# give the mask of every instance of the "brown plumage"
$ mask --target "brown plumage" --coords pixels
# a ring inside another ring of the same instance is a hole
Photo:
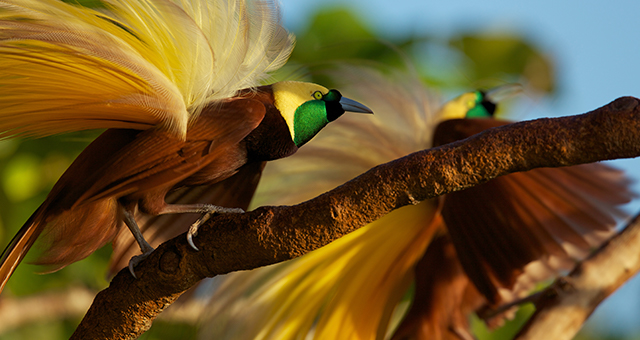
[[[301,91],[304,95],[296,97],[299,102],[321,104],[325,111],[312,112],[338,117],[347,110],[370,113],[364,106],[353,107],[355,102],[343,97],[335,90],[329,91],[315,84],[292,82],[285,82],[240,92],[236,97],[214,103],[206,107],[189,127],[185,140],[159,127],[146,130],[108,129],[85,149],[62,176],[44,202],[15,236],[2,255],[0,270],[0,290],[41,233],[46,235],[47,249],[36,263],[47,266],[49,270],[57,270],[87,256],[106,243],[112,240],[124,222],[136,237],[145,257],[153,250],[140,235],[134,216],[144,222],[151,216],[180,213],[207,213],[226,210],[212,205],[205,195],[218,195],[214,185],[240,172],[247,182],[247,190],[238,193],[237,203],[244,208],[252,195],[265,162],[291,155],[309,139],[294,143],[286,117],[293,116],[293,112],[281,112],[274,98],[275,92],[288,96],[290,92]],[[307,111],[295,108],[296,117],[304,117]],[[185,220],[176,221],[182,232],[191,224],[182,224]],[[171,191],[170,204],[164,199]],[[318,99],[318,90],[327,97]],[[138,261],[132,261],[129,266],[131,270]],[[181,192],[180,188],[194,189]],[[319,131],[324,125],[314,127]],[[244,179],[235,177],[239,183]]]
[[[241,141],[259,125],[267,111],[267,105],[255,99],[233,99],[205,109],[197,120],[188,131],[186,140],[182,140],[161,130],[151,129],[143,131],[114,129],[108,130],[101,135],[82,152],[56,184],[44,202],[16,235],[3,254],[0,270],[0,287],[4,286],[10,275],[39,235],[46,229],[45,234],[49,248],[36,263],[47,266],[53,271],[87,256],[112,239],[121,226],[123,219],[120,207],[131,210],[136,209],[151,214],[161,214],[171,208],[164,200],[165,195],[178,184],[193,185],[219,181],[232,175],[246,160],[246,146]],[[291,148],[284,153],[293,153],[296,147],[291,142]],[[277,114],[271,104],[269,114]]]

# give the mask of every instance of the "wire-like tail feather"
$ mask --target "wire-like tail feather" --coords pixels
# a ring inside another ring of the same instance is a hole
[[[1,293],[10,277],[18,266],[43,230],[46,223],[44,223],[41,217],[43,209],[41,208],[35,212],[21,228],[8,245],[3,252],[0,258],[0,293]]]

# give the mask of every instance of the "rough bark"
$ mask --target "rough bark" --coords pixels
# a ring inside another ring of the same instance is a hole
[[[187,245],[185,234],[163,244],[135,269],[139,279],[134,279],[125,269],[112,280],[109,287],[97,295],[93,304],[72,338],[77,339],[134,339],[148,329],[157,315],[187,289],[206,277],[272,264],[299,256],[318,248],[381,217],[397,208],[482,183],[499,176],[540,167],[558,167],[612,159],[640,156],[640,99],[624,97],[584,115],[521,122],[489,130],[465,140],[416,153],[376,167],[335,189],[309,201],[293,206],[264,207],[242,214],[227,214],[216,217],[203,226],[195,240],[200,252],[194,251]]]

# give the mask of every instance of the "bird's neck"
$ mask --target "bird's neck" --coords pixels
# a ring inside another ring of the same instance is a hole
[[[251,92],[243,91],[238,95],[241,97],[247,97],[262,102],[265,106],[266,112],[264,118],[257,128],[252,131],[244,140],[246,144],[248,158],[252,160],[267,161],[286,157],[296,152],[298,148],[293,141],[287,124],[278,110],[274,105],[273,94],[269,86],[262,86]]]

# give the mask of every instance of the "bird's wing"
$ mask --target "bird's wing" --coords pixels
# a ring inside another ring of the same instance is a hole
[[[252,162],[240,168],[236,174],[226,180],[210,185],[180,188],[170,193],[165,200],[169,204],[182,204],[205,203],[225,207],[247,209],[258,184],[265,162]],[[136,220],[146,240],[154,247],[188,230],[189,226],[199,218],[199,214],[170,214],[154,216],[138,212],[136,216]],[[113,251],[110,264],[109,275],[113,275],[119,270],[125,267],[132,256],[139,254],[140,249],[129,230],[121,229],[113,242]]]
[[[228,171],[232,173],[236,168],[228,169],[227,155],[239,149],[238,143],[260,123],[265,112],[264,104],[251,99],[235,99],[206,110],[198,121],[209,120],[190,130],[189,139],[185,142],[169,137],[161,131],[151,129],[141,132],[133,130],[108,130],[86,148],[61,177],[31,222],[24,226],[25,232],[33,230],[34,240],[41,231],[46,241],[43,252],[36,263],[47,265],[52,271],[85,257],[114,237],[121,221],[117,220],[117,198],[139,190],[152,190],[156,187],[164,188],[157,200],[164,200],[164,195],[175,183],[204,166],[221,159],[221,173]]]
[[[621,172],[601,164],[589,164],[563,168],[544,168],[522,173],[515,173],[495,179],[483,185],[447,195],[443,198],[442,213],[438,218],[449,233],[435,238],[415,267],[415,301],[391,339],[473,339],[467,316],[474,312],[485,318],[490,307],[511,302],[534,289],[535,284],[556,275],[559,270],[572,268],[574,260],[585,255],[590,248],[600,243],[615,224],[614,216],[619,215],[618,205],[627,202],[631,196],[627,181]],[[448,120],[438,126],[434,135],[436,146],[471,136],[487,128],[498,126],[507,123],[489,119]],[[490,327],[502,324],[504,318],[514,316],[512,309],[485,320]]]
[[[151,190],[160,186],[167,189],[207,165],[217,161],[221,162],[220,175],[227,171],[233,172],[243,164],[228,164],[237,160],[233,157],[239,149],[238,143],[254,129],[258,126],[265,114],[264,104],[251,99],[233,99],[206,109],[190,130],[186,141],[182,141],[155,129],[145,130],[136,135],[133,140],[109,155],[104,155],[99,167],[95,168],[89,173],[87,167],[80,170],[83,174],[78,174],[74,165],[83,163],[84,157],[94,157],[91,152],[83,152],[67,171],[61,180],[60,187],[67,187],[62,196],[55,198],[59,205],[67,209],[76,205],[111,197],[120,197],[134,192],[139,193]],[[96,149],[96,145],[111,143],[112,138],[99,138],[88,147],[89,151]],[[218,175],[212,172],[211,177]]]
[[[532,283],[541,281],[560,270],[571,268],[574,259],[582,258],[593,247],[599,244],[610,234],[616,223],[615,217],[625,216],[618,208],[634,196],[628,189],[629,181],[622,172],[602,164],[595,163],[563,168],[542,168],[500,177],[481,185],[445,196],[442,211],[444,220],[464,269],[478,289],[492,304],[507,298],[498,296],[499,290],[504,287],[507,291],[532,288]],[[436,129],[435,144],[442,144],[443,139],[465,138],[489,127],[503,125],[509,122],[485,119],[481,120],[459,120],[444,122]],[[526,267],[535,261],[537,266]]]
[[[154,126],[160,126],[179,138],[184,138],[188,123],[210,102],[232,96],[240,88],[255,86],[267,73],[281,66],[290,54],[293,39],[280,25],[277,7],[270,1],[104,0],[94,9],[56,0],[0,0],[0,137],[27,136],[43,136],[64,132],[98,128],[121,128],[144,129]]]

